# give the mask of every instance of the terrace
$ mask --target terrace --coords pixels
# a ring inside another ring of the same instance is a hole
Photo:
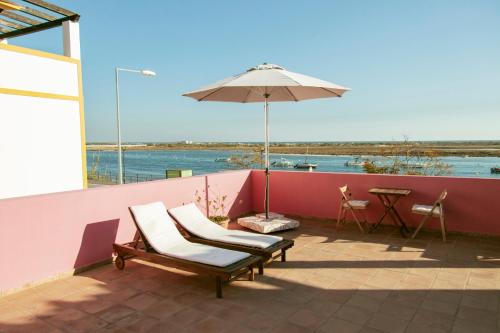
[[[495,195],[500,188],[500,180],[459,178],[292,172],[272,172],[271,177],[271,210],[300,218],[301,228],[281,234],[296,241],[289,253],[287,262],[274,262],[267,266],[264,276],[257,275],[255,281],[240,280],[224,285],[224,299],[215,299],[212,279],[136,259],[128,261],[125,270],[118,272],[111,263],[111,243],[131,241],[135,230],[127,209],[131,205],[160,200],[169,208],[194,201],[195,192],[210,188],[209,196],[221,193],[228,195],[230,217],[235,217],[262,210],[264,173],[255,169],[193,177],[0,200],[0,221],[0,233],[2,278],[0,284],[0,331],[61,332],[199,332],[442,332],[497,332],[500,328],[500,226],[497,222],[500,211]],[[447,243],[443,243],[434,220],[415,240],[403,238],[392,225],[385,225],[371,234],[361,234],[352,223],[339,230],[334,229],[340,195],[337,188],[346,182],[360,198],[372,200],[368,218],[373,222],[382,209],[367,190],[376,186],[412,188],[412,195],[401,200],[398,208],[410,226],[415,227],[419,219],[408,212],[413,202],[432,202],[443,188],[448,189],[449,195],[445,203],[449,231]]]

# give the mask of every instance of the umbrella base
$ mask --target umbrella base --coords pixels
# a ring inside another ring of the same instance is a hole
[[[270,213],[270,218],[266,220],[265,218],[265,214],[260,214],[253,216],[243,217],[238,219],[238,224],[244,227],[260,233],[266,233],[264,234],[296,228],[300,225],[299,221],[287,218],[280,214]],[[281,217],[273,217],[277,215],[281,215]],[[258,217],[260,215],[263,217]]]
[[[271,212],[268,213],[269,219],[273,219],[282,218],[285,216],[282,214]],[[255,217],[262,219],[266,219],[266,214],[264,213],[258,213],[260,214],[256,214]]]

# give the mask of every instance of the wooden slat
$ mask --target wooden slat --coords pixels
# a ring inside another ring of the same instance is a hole
[[[0,33],[3,33],[1,34],[6,33],[13,31],[2,27],[0,27]],[[1,35],[0,38],[1,39],[2,39]]]
[[[4,20],[0,18],[0,24],[1,24],[8,27],[16,29],[22,29],[27,27],[27,26],[16,23],[11,21],[5,20]]]
[[[3,10],[18,10],[23,7],[22,6],[17,4],[14,2],[6,0],[0,0],[0,12]]]
[[[21,11],[31,15],[48,21],[53,21],[57,19],[57,18],[51,15],[49,15],[43,12],[33,9],[29,7],[22,7],[24,8],[19,11]]]
[[[73,16],[77,14],[63,8],[47,2],[40,0],[24,0],[24,1],[35,5],[44,8],[62,15],[69,16]]]
[[[0,15],[1,15],[14,20],[25,23],[31,25],[35,25],[42,24],[43,22],[29,18],[25,16],[19,15],[12,12],[6,11],[4,11],[0,13]]]

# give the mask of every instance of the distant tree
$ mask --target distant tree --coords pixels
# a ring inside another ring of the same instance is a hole
[[[258,166],[261,166],[263,161],[262,154],[260,149],[255,149],[249,152],[243,152],[243,153],[230,156],[228,163],[232,166],[238,169],[247,169]]]
[[[362,167],[366,173],[379,174],[395,174],[418,175],[445,175],[451,173],[451,165],[442,161],[434,150],[423,151],[412,149],[418,144],[410,142],[406,136],[403,141],[382,147],[379,155],[384,156],[382,160],[378,160],[367,158]]]

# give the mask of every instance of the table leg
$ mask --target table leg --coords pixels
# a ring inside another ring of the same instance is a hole
[[[376,224],[372,225],[369,232],[372,232],[379,227],[379,225],[383,222],[384,218],[388,215],[390,216],[395,226],[399,227],[401,235],[406,238],[404,231],[409,232],[408,228],[395,208],[396,203],[400,200],[400,196],[396,196],[392,202],[389,196],[381,194],[377,196],[379,200],[385,208],[384,214],[381,217]]]
[[[374,224],[370,227],[369,233],[371,233],[375,230],[377,229],[384,219],[389,212],[389,208],[386,202],[382,196],[377,194],[377,197],[382,204],[384,206],[385,210],[383,214],[379,220]]]
[[[410,232],[406,224],[399,214],[395,208],[394,207],[393,212],[394,214],[401,224],[401,226],[404,230],[405,231],[409,233]]]

